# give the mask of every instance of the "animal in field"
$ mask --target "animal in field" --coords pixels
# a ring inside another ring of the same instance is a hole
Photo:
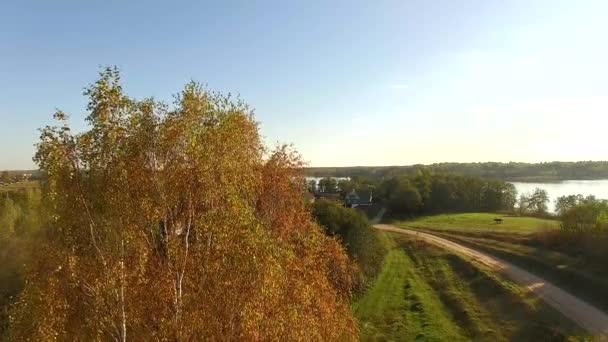
[[[503,219],[501,218],[494,218],[494,222],[497,224],[499,224],[503,222]]]

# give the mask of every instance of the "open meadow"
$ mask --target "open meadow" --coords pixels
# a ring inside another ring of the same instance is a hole
[[[393,225],[409,229],[427,229],[456,232],[489,232],[494,233],[527,234],[536,233],[545,230],[551,230],[559,227],[559,222],[556,220],[502,214],[488,213],[461,213],[457,214],[444,214],[428,216],[423,216],[412,220],[400,221]],[[500,223],[494,220],[496,219],[502,220]]]

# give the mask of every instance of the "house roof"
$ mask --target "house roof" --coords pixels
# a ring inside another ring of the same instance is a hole
[[[372,193],[370,192],[367,193],[362,196],[360,196],[354,189],[353,191],[349,193],[346,197],[346,202],[350,204],[371,204],[372,198]]]
[[[359,196],[354,189],[351,192],[346,195],[346,198],[352,200],[358,199],[360,198]]]

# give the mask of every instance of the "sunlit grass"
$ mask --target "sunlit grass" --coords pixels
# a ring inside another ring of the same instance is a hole
[[[461,214],[446,214],[420,217],[412,220],[402,221],[396,222],[395,225],[405,228],[414,229],[430,229],[454,231],[470,231],[505,232],[523,234],[527,234],[549,229],[554,229],[559,227],[559,222],[555,220],[545,219],[530,217],[521,217],[509,215],[488,213],[463,213]],[[495,222],[495,219],[503,219],[500,223]]]
[[[368,292],[353,305],[353,310],[360,323],[361,340],[440,341],[478,340],[499,341],[538,341],[581,334],[580,330],[562,316],[545,305],[527,291],[491,271],[475,265],[457,255],[398,234],[385,233],[392,241],[392,248],[385,260],[382,271]]]
[[[462,341],[467,340],[461,330],[452,320],[433,290],[415,270],[415,268],[403,250],[394,247],[387,255],[381,272],[373,285],[363,297],[353,305],[355,316],[360,320],[361,340],[399,340],[403,341],[426,340],[441,340]]]

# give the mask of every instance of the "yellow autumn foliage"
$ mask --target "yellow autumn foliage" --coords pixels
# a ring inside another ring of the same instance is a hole
[[[35,261],[28,267],[26,287],[11,315],[11,338],[18,340],[235,340],[304,340],[308,341],[353,340],[357,338],[357,328],[348,305],[354,280],[354,266],[339,243],[324,234],[314,222],[302,199],[303,183],[300,158],[284,145],[271,152],[265,151],[252,111],[240,100],[212,92],[195,83],[189,83],[170,106],[150,99],[135,100],[124,95],[116,68],[102,71],[98,81],[86,90],[89,129],[81,133],[71,132],[66,114],[58,112],[55,116],[59,124],[42,129],[36,160],[48,178],[44,187],[44,198],[52,218],[44,244],[37,247]]]

